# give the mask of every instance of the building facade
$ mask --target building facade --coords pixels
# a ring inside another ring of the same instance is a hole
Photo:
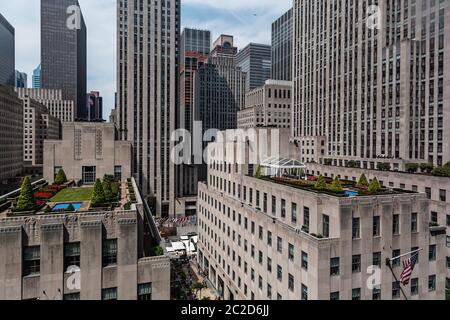
[[[87,119],[86,101],[87,65],[87,30],[78,0],[63,0],[59,1],[47,0],[41,0],[41,88],[50,89],[62,89],[63,100],[71,100],[75,102],[75,119]]]
[[[151,256],[145,248],[143,231],[148,221],[138,188],[132,179],[134,191],[138,198],[128,211],[122,207],[115,211],[62,214],[46,214],[18,217],[4,212],[0,214],[0,240],[3,245],[0,248],[0,300],[170,300],[170,261],[166,256]]]
[[[351,159],[365,161],[396,161],[402,167],[405,162],[423,162],[441,165],[450,160],[450,127],[446,125],[450,118],[450,92],[444,88],[449,81],[449,73],[445,71],[449,63],[448,46],[443,45],[450,40],[450,25],[446,22],[450,17],[450,1],[422,1],[378,2],[378,22],[373,14],[366,19],[366,3],[354,2],[345,6],[337,1],[331,1],[322,6],[315,6],[311,1],[295,0],[293,13],[294,27],[294,51],[293,136],[301,141],[302,137],[322,137],[325,141],[325,157],[337,161]],[[325,45],[324,39],[329,39]]]
[[[222,130],[236,128],[237,124],[237,111],[244,107],[245,97],[246,75],[236,63],[236,56],[237,48],[233,46],[233,37],[222,35],[215,42],[207,63],[202,65],[198,70],[194,77],[194,120],[202,122],[203,133],[210,129]]]
[[[132,175],[132,145],[126,141],[118,141],[116,138],[116,129],[114,124],[106,123],[75,122],[62,124],[62,138],[59,140],[46,140],[44,143],[44,179],[48,181],[53,181],[60,168],[64,170],[68,179],[85,184],[94,184],[97,178],[102,179],[105,174],[113,174],[119,181]]]
[[[5,85],[14,86],[15,84],[15,31],[14,27],[10,24],[2,14],[0,14],[0,42],[2,45],[0,49],[0,85]]]
[[[208,181],[199,185],[198,209],[199,213],[199,232],[198,259],[201,268],[224,299],[285,300],[382,300],[403,299],[398,279],[402,270],[400,259],[392,263],[392,272],[386,264],[386,259],[420,249],[418,263],[413,272],[410,283],[402,288],[407,298],[412,300],[445,299],[445,231],[430,228],[429,219],[431,204],[425,194],[390,189],[389,193],[372,196],[337,196],[292,186],[270,177],[258,178],[248,174],[248,165],[237,166],[230,158],[226,164],[220,157],[211,161],[208,168]],[[374,289],[367,285],[375,267],[379,272],[379,280]]]
[[[260,86],[264,85],[266,80],[270,79],[271,73],[271,64],[272,66],[271,57],[271,46],[262,44],[250,43],[243,49],[239,51],[236,58],[237,62],[237,66],[239,66],[243,72],[247,73],[246,84],[246,90],[247,92],[256,88]]]
[[[33,70],[32,81],[32,88],[35,89],[40,89],[41,87],[41,66],[39,63],[39,66],[35,69]]]
[[[276,127],[281,128],[290,128],[291,116],[291,97],[292,86],[291,82],[276,80],[267,80],[265,85],[254,89],[247,93],[245,99],[245,107],[238,112],[237,119],[238,128]]]
[[[293,11],[292,8],[272,23],[272,52],[271,56],[272,62],[271,79],[288,81],[292,81],[292,63],[293,23],[292,15]]]
[[[51,116],[58,118],[62,122],[73,122],[75,119],[75,105],[74,101],[68,100],[63,100],[62,90],[50,89],[20,88],[16,88],[16,92],[21,99],[28,98],[32,99],[44,105],[49,111]]]
[[[50,115],[48,110],[45,106],[30,98],[23,98],[24,123],[23,124],[24,138],[23,147],[24,145],[23,158],[24,164],[31,167],[42,166],[43,162],[44,140],[60,139],[60,120]]]
[[[100,92],[96,91],[91,91],[91,92],[87,94],[87,103],[88,117],[89,121],[103,121],[103,99],[100,95]]]
[[[175,182],[175,167],[169,156],[173,146],[170,137],[176,126],[176,106],[178,102],[179,53],[180,21],[180,0],[168,2],[160,0],[152,2],[148,5],[144,5],[143,1],[133,0],[117,1],[117,36],[117,80],[117,111],[119,132],[122,139],[133,142],[135,176],[145,195],[149,197],[150,203],[158,216],[174,216]]]
[[[24,122],[24,118],[23,103],[17,96],[12,88],[5,86],[0,86],[0,142],[1,150],[0,157],[0,182],[3,184],[7,184],[9,180],[22,175],[23,167],[23,158],[24,132],[23,128]]]
[[[28,78],[26,73],[15,70],[15,87],[18,88],[27,88],[28,86],[28,82],[27,78]]]

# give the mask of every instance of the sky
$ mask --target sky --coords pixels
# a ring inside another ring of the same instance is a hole
[[[181,0],[182,6],[182,13],[181,26],[212,31],[213,42],[221,34],[229,34],[235,36],[235,45],[241,48],[251,42],[270,44],[271,34],[271,23],[289,9],[292,5],[292,0]],[[114,105],[114,95],[116,88],[116,0],[79,0],[88,31],[88,78],[87,91],[99,91],[103,97],[104,109],[103,118],[108,120],[110,112]],[[0,11],[15,28],[16,38],[16,69],[28,74],[28,84],[30,88],[32,72],[40,62],[40,0],[0,0]]]

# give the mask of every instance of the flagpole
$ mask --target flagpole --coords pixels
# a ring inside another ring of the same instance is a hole
[[[402,287],[400,282],[397,278],[392,268],[391,263],[391,259],[389,258],[386,259],[386,264],[389,268],[396,282],[399,283],[399,287],[406,301],[408,299]]]
[[[423,248],[422,248],[420,249],[419,249],[403,254],[393,258],[389,259],[390,261],[391,262],[392,262],[399,259],[403,257],[411,254],[411,255],[419,252],[423,250]]]

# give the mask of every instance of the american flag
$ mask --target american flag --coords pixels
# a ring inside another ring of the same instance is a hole
[[[403,285],[407,285],[408,284],[412,274],[413,270],[418,259],[418,252],[417,252],[409,258],[407,260],[403,261],[403,265],[404,269],[401,275],[400,280]]]

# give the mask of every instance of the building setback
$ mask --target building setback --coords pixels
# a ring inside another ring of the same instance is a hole
[[[67,100],[63,100],[62,96],[62,90],[50,89],[21,88],[15,88],[18,95],[21,99],[28,97],[44,105],[49,111],[51,116],[58,118],[62,122],[73,122],[75,119],[75,106],[74,101]]]
[[[247,92],[245,99],[245,107],[238,112],[237,118],[238,128],[276,127],[281,128],[290,128],[291,116],[291,99],[292,83],[288,81],[274,80],[267,80],[264,85]]]
[[[86,101],[87,65],[87,30],[78,0],[62,0],[58,1],[50,0],[41,0],[41,88],[50,89],[62,89],[63,100],[71,100],[75,102],[75,119],[87,119]],[[70,8],[70,14],[67,13]]]
[[[8,22],[4,16],[0,12],[0,44],[1,42],[0,51],[0,85],[4,85],[15,86],[15,30],[13,26]]]
[[[271,56],[272,62],[271,79],[288,81],[292,81],[292,49],[293,35],[292,31],[293,27],[293,21],[292,16],[293,10],[291,9],[284,14],[272,23],[272,51]]]
[[[149,199],[155,213],[159,216],[174,216],[175,188],[175,169],[170,154],[173,146],[171,135],[176,126],[176,106],[178,102],[179,53],[180,21],[180,1],[176,0],[168,2],[157,0],[144,6],[142,1],[133,0],[117,1],[118,18],[117,23],[117,58],[117,107],[118,125],[121,138],[132,142],[134,153],[134,173],[143,192]],[[140,39],[138,44],[133,42],[135,38]]]
[[[270,79],[271,73],[271,46],[262,44],[250,43],[243,49],[239,51],[236,58],[237,64],[241,69],[241,70],[247,74],[246,83],[246,90],[247,92],[257,87],[264,85],[266,80]]]
[[[23,150],[24,141],[23,134],[24,114],[22,101],[18,98],[13,89],[5,86],[0,86],[0,147],[1,151],[0,156],[0,182],[3,184],[7,184],[9,180],[21,175],[23,170]]]

